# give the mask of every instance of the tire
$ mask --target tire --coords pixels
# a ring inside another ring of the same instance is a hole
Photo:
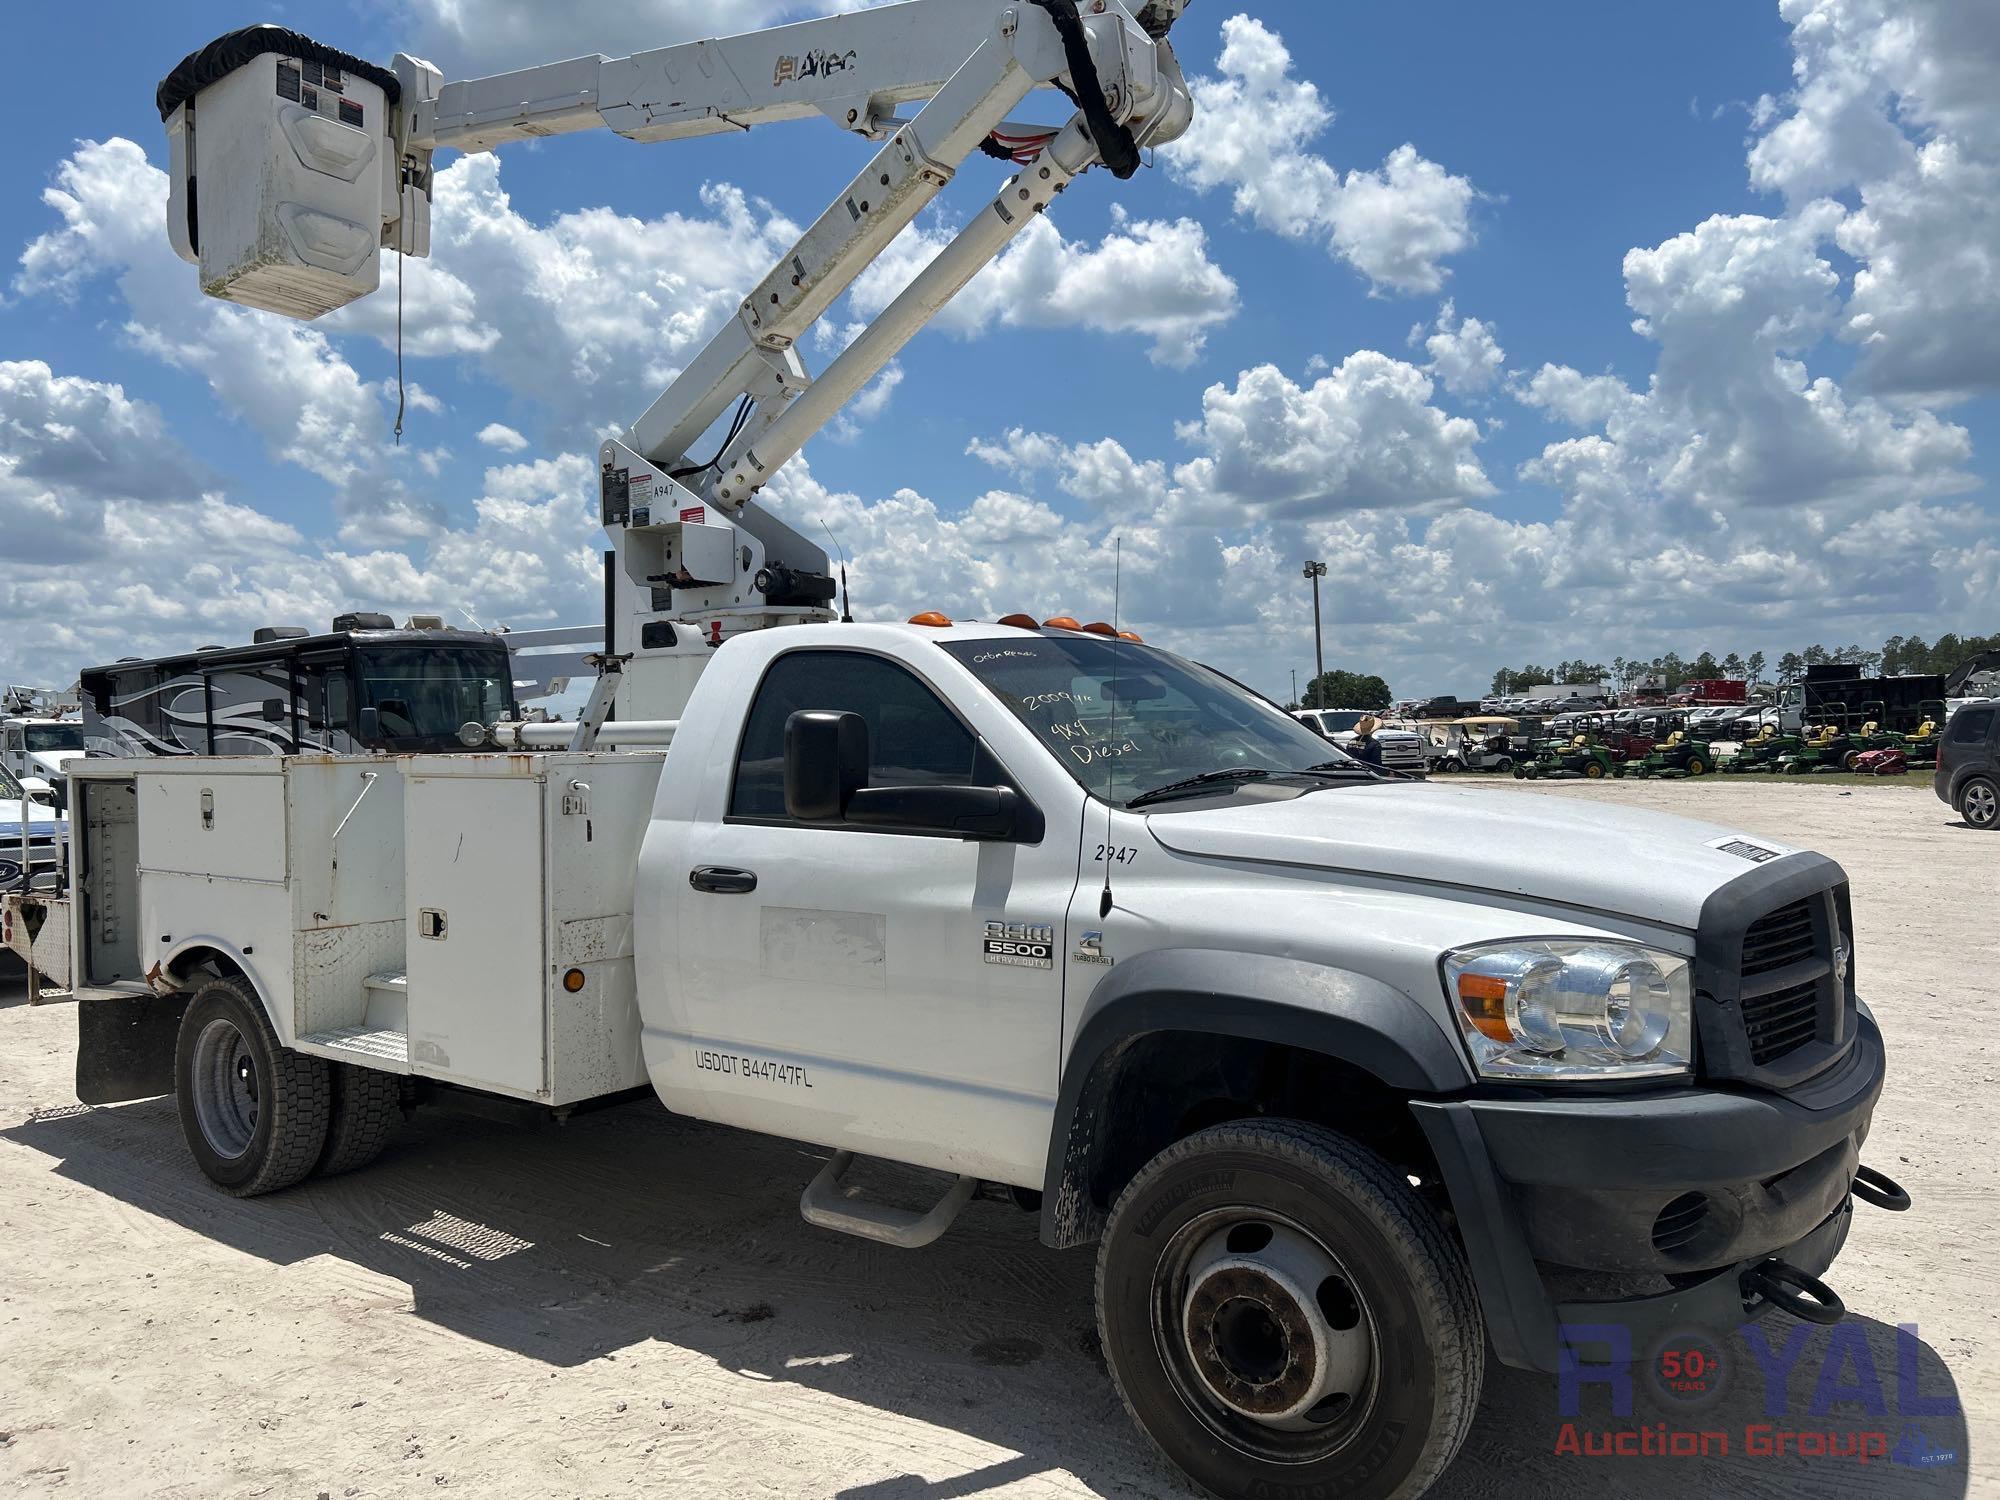
[[[1504,774],[1513,769],[1514,762],[1508,757],[1500,757],[1494,764],[1493,768],[1496,773]]]
[[[1960,789],[1957,796],[1957,810],[1969,827],[1983,831],[1992,831],[2000,827],[2000,785],[1990,778],[1979,776],[1969,779]]]
[[[371,1163],[383,1150],[401,1121],[401,1077],[355,1065],[329,1064],[331,1075],[330,1106],[326,1141],[314,1173],[329,1177],[358,1169]]]
[[[1707,774],[1710,768],[1707,762],[1700,755],[1694,755],[1689,757],[1685,767],[1686,773],[1689,777],[1699,777]]]
[[[1586,779],[1603,779],[1606,774],[1604,767],[1595,760],[1586,763],[1582,772]]]
[[[189,1004],[178,1031],[175,1061],[176,1100],[185,1137],[198,1165],[211,1181],[235,1197],[254,1196],[292,1186],[314,1171],[327,1142],[331,1087],[327,1062],[281,1047],[262,1005],[247,982],[236,976],[216,976],[200,984]]]
[[[1851,773],[1855,772],[1861,753],[1860,751],[1850,750],[1843,755],[1841,762],[1842,770]]]
[[[1185,1138],[1156,1156],[1118,1197],[1099,1251],[1096,1286],[1100,1340],[1115,1386],[1135,1420],[1173,1464],[1222,1500],[1339,1495],[1347,1500],[1421,1496],[1440,1476],[1463,1443],[1478,1402],[1486,1349],[1479,1307],[1463,1252],[1401,1174],[1378,1156],[1325,1128],[1294,1121],[1260,1120],[1221,1125]]]

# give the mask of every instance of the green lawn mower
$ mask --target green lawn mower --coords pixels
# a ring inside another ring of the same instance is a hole
[[[1942,729],[1949,716],[1948,705],[1942,700],[1927,700],[1918,707],[1925,716],[1916,729],[1907,735],[1896,736],[1896,747],[1903,750],[1912,769],[1934,768],[1938,760]]]
[[[1718,768],[1727,774],[1774,773],[1779,770],[1783,757],[1795,754],[1801,745],[1797,735],[1780,735],[1774,725],[1766,724],[1754,735],[1743,741],[1734,755]]]
[[[1716,763],[1709,742],[1688,739],[1683,731],[1676,730],[1643,759],[1625,766],[1625,771],[1639,778],[1681,779],[1704,776],[1715,768]]]
[[[1781,758],[1780,768],[1784,774],[1791,775],[1850,771],[1864,749],[1846,727],[1828,723],[1818,726],[1814,733],[1802,739],[1796,751]]]
[[[1544,748],[1535,760],[1514,766],[1515,779],[1580,779],[1599,780],[1607,777],[1622,778],[1626,770],[1604,746],[1590,743],[1587,736],[1579,735],[1566,744],[1556,744]]]

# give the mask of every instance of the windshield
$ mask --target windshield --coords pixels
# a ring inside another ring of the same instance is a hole
[[[31,724],[24,727],[25,749],[31,753],[41,752],[84,751],[82,728],[79,724],[59,723],[55,724]]]
[[[1326,711],[1321,714],[1321,721],[1326,733],[1342,733],[1354,731],[1364,715],[1358,711]]]
[[[4,766],[0,766],[0,801],[17,802],[25,799],[25,792],[21,784]]]
[[[412,645],[363,648],[359,653],[362,705],[377,710],[382,745],[369,748],[417,749],[458,747],[457,730],[468,722],[486,723],[515,717],[510,656],[505,648]]]
[[[1216,771],[1265,771],[1277,776],[1348,761],[1326,740],[1275,706],[1210,670],[1153,648],[1101,636],[1024,636],[1020,639],[943,643],[943,647],[1009,708],[1089,793],[1121,806],[1154,789]],[[1225,794],[1231,783],[1217,784],[1216,794]]]

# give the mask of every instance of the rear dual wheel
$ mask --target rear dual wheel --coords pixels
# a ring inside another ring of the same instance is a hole
[[[1253,1497],[1338,1495],[1363,1500],[1419,1495],[1437,1479],[1462,1444],[1478,1400],[1485,1352],[1482,1325],[1464,1254],[1403,1176],[1381,1158],[1323,1127],[1288,1121],[1253,1121],[1217,1126],[1170,1146],[1143,1169],[1117,1200],[1100,1250],[1096,1292],[1101,1342],[1117,1388],[1137,1422],[1176,1466],[1224,1500]]]
[[[335,1175],[365,1165],[380,1153],[400,1118],[400,1083],[395,1076],[328,1061],[282,1047],[255,990],[239,975],[215,975],[195,990],[179,1029],[175,1061],[176,1097],[184,1134],[199,1167],[215,1184],[235,1196],[255,1196],[292,1186],[310,1175]]]

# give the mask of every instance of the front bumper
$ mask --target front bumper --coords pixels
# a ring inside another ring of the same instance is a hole
[[[1507,1365],[1545,1370],[1557,1369],[1563,1325],[1625,1324],[1636,1342],[1680,1325],[1726,1327],[1765,1310],[1762,1300],[1739,1289],[1742,1272],[1775,1257],[1814,1277],[1827,1268],[1846,1237],[1851,1187],[1885,1072],[1881,1033],[1864,1012],[1847,1055],[1826,1073],[1785,1094],[1697,1088],[1628,1097],[1479,1099],[1412,1103],[1440,1167],[1469,1256],[1496,1351]],[[1642,1291],[1605,1300],[1567,1300],[1564,1289],[1589,1280]]]

